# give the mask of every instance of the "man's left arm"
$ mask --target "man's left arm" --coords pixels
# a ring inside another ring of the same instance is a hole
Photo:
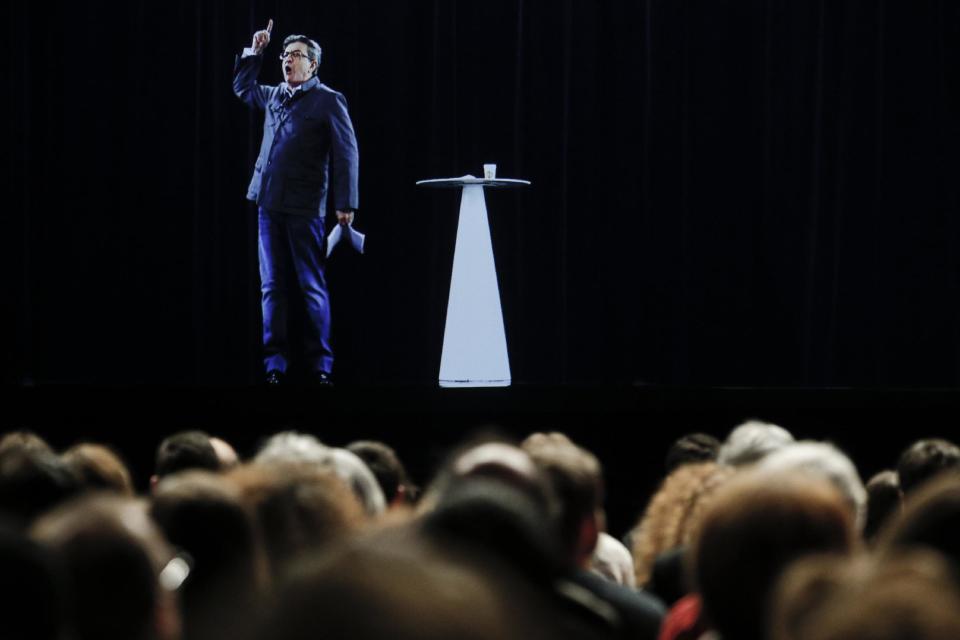
[[[340,94],[336,94],[330,117],[331,141],[332,179],[338,224],[350,224],[358,207],[358,174],[359,158],[355,132],[348,112],[345,98]]]

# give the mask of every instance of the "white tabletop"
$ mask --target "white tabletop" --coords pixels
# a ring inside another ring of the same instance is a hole
[[[422,180],[416,182],[416,186],[421,186],[435,188],[448,188],[461,187],[471,185],[480,185],[484,187],[503,188],[526,186],[531,185],[530,181],[518,179],[497,178],[493,179],[478,178],[470,175],[453,178],[446,178]]]

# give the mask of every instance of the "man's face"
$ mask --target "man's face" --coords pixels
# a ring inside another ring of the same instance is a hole
[[[283,55],[282,64],[282,70],[284,74],[284,78],[288,85],[295,87],[305,82],[311,78],[316,67],[316,61],[312,60],[308,57],[308,48],[306,44],[301,42],[293,42],[286,47]]]

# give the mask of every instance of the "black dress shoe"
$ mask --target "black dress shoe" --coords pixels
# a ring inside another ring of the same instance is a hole
[[[269,387],[273,387],[282,386],[285,381],[285,377],[284,373],[278,370],[273,370],[266,373],[265,384]]]
[[[326,372],[320,371],[314,374],[313,381],[314,386],[327,387],[333,387],[333,382],[330,374]]]

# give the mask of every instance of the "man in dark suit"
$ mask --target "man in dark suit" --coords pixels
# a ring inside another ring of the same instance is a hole
[[[330,342],[330,320],[328,294],[324,276],[324,226],[329,189],[332,193],[338,224],[351,225],[358,202],[358,153],[355,135],[343,95],[320,83],[316,76],[322,51],[316,42],[302,35],[290,35],[285,40],[281,59],[284,82],[277,86],[258,85],[257,80],[262,61],[262,52],[269,42],[273,24],[271,19],[266,29],[254,33],[252,45],[237,59],[233,84],[235,94],[249,106],[265,111],[262,145],[246,197],[259,206],[259,260],[262,296],[264,359],[267,384],[274,385],[284,382],[290,357],[287,324],[289,294],[297,290],[303,297],[308,323],[303,337],[307,364],[316,384],[329,384],[333,358]]]
[[[615,637],[653,640],[657,638],[660,626],[666,612],[664,604],[653,595],[615,583],[591,571],[590,564],[605,521],[602,503],[604,489],[602,470],[599,460],[590,452],[577,445],[562,433],[534,433],[522,442],[521,447],[548,478],[555,492],[558,503],[558,527],[568,571],[566,577],[571,585],[594,598],[612,614],[607,618]]]

